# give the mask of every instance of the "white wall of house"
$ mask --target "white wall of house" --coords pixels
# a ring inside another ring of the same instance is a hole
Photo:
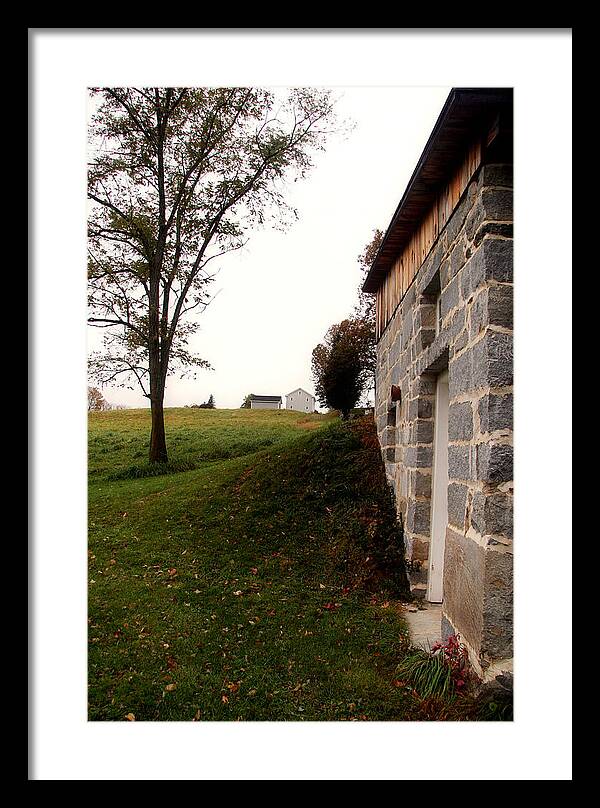
[[[312,413],[315,409],[315,397],[301,388],[297,388],[297,389],[286,395],[286,409],[289,409],[304,412]]]

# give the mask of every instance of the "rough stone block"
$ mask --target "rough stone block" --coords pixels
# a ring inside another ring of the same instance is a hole
[[[498,493],[490,495],[478,491],[474,493],[471,519],[471,523],[475,530],[482,535],[496,534],[512,539],[513,535],[513,501],[510,495]]]
[[[473,243],[475,247],[478,247],[482,240],[487,236],[501,236],[508,239],[513,239],[513,222],[507,222],[483,221],[478,228],[473,238]]]
[[[458,633],[478,652],[482,638],[485,567],[485,550],[470,539],[448,529],[446,535],[444,570],[444,611]]]
[[[512,221],[513,217],[513,194],[512,189],[506,188],[496,188],[484,187],[481,192],[481,200],[484,210],[484,217],[486,220],[507,221]]]
[[[464,349],[469,341],[469,334],[466,328],[451,342],[453,354],[457,354]]]
[[[483,613],[483,632],[481,648],[481,653],[488,661],[512,657],[513,653],[513,561],[512,554],[504,552],[498,552],[487,550],[486,555]]]
[[[431,447],[421,446],[416,447],[410,446],[405,448],[404,457],[404,462],[407,467],[412,468],[431,468],[432,462],[433,451]]]
[[[436,380],[435,376],[427,375],[423,374],[416,377],[413,381],[411,387],[411,393],[413,398],[420,396],[434,395],[436,391]]]
[[[440,288],[444,288],[452,278],[453,276],[451,272],[451,263],[449,259],[445,259],[442,263],[440,267],[439,274],[439,278]]]
[[[450,324],[447,328],[449,342],[452,342],[463,329],[465,322],[465,307],[462,306],[456,310],[452,316]]]
[[[459,271],[465,263],[466,258],[465,255],[467,247],[467,241],[464,235],[459,238],[450,255],[450,277],[454,277]]]
[[[445,614],[442,613],[441,624],[441,637],[444,642],[448,640],[450,636],[454,634],[455,630]]]
[[[461,394],[470,391],[473,387],[473,351],[468,349],[456,357],[450,359],[449,368],[449,392],[450,400]]]
[[[419,305],[419,306],[415,314],[415,330],[419,330],[421,328],[435,329],[436,319],[435,304],[424,304]]]
[[[438,374],[448,367],[449,351],[447,329],[438,334],[425,353],[420,356],[416,367],[415,372],[419,374]]]
[[[412,472],[412,487],[415,496],[431,497],[431,486],[432,478],[430,474],[426,474],[416,471],[418,472]]]
[[[513,188],[513,166],[509,164],[488,164],[483,166],[480,171],[479,180],[480,186],[496,186],[509,188]]]
[[[408,402],[407,417],[408,420],[414,420],[417,418],[431,418],[433,414],[433,401],[431,397],[420,396],[419,398],[413,399]]]
[[[485,218],[485,210],[480,196],[478,196],[468,214],[465,221],[465,232],[469,240],[472,241],[477,230]]]
[[[508,394],[504,396],[489,394],[482,397],[478,403],[478,408],[481,432],[485,433],[513,428],[513,394]]]
[[[448,435],[450,441],[455,441],[470,440],[473,436],[473,413],[471,404],[467,402],[450,405],[448,416]]]
[[[462,298],[467,301],[478,288],[491,279],[501,283],[512,283],[513,277],[513,242],[509,239],[487,237],[483,240],[459,274]]]
[[[403,305],[402,309],[403,313],[406,312],[411,311],[415,301],[416,290],[414,285],[411,285],[407,291],[403,301]]]
[[[454,483],[448,485],[448,515],[449,523],[464,531],[466,505],[468,490],[466,486]]]
[[[442,321],[446,318],[447,314],[458,306],[460,301],[459,288],[459,283],[458,279],[453,279],[442,291],[440,301],[440,310]]]
[[[494,285],[481,288],[475,295],[470,311],[470,338],[475,339],[482,330],[489,325],[512,329],[513,323],[513,284],[494,284]]]
[[[488,287],[488,316],[489,324],[511,329],[513,326],[513,288],[512,284],[501,284]]]
[[[474,340],[485,328],[488,324],[488,292],[487,287],[480,287],[472,298],[472,302],[469,307],[469,339]]]
[[[382,434],[381,438],[381,442],[384,447],[393,446],[397,443],[396,427],[392,427],[386,426]]]
[[[412,328],[413,330],[412,317],[407,317],[403,318],[402,325],[402,350],[405,350],[409,343],[412,337]]]
[[[390,348],[389,355],[389,361],[390,367],[394,367],[398,361],[400,355],[401,347],[401,336],[399,333],[394,340]]]
[[[406,528],[413,533],[424,535],[429,535],[430,529],[430,516],[431,506],[429,502],[410,500],[408,504]]]
[[[513,447],[508,445],[491,443],[481,443],[476,446],[476,479],[482,481],[492,484],[497,484],[513,480]]]
[[[417,333],[415,339],[415,347],[418,352],[420,352],[424,350],[432,344],[435,340],[436,334],[435,330],[421,328]]]
[[[470,480],[472,475],[471,468],[471,454],[469,445],[449,445],[448,450],[448,471],[449,479],[454,480]]]
[[[429,550],[430,542],[415,536],[412,540],[411,557],[410,561],[416,561],[421,562],[422,566],[425,566],[429,556]]]
[[[433,427],[434,425],[432,420],[424,420],[418,419],[411,423],[410,440],[411,443],[417,443],[428,444],[433,442]]]
[[[470,352],[472,352],[472,389],[509,386],[513,384],[513,338],[511,334],[488,331],[484,337],[474,345]]]

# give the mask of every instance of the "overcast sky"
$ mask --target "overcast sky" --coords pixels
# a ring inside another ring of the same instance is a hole
[[[165,406],[174,407],[202,403],[212,393],[219,408],[238,408],[247,393],[283,396],[298,387],[315,392],[311,376],[311,353],[330,325],[351,314],[361,275],[357,259],[376,228],[386,229],[451,87],[349,88],[339,88],[338,116],[354,121],[355,129],[344,138],[332,137],[326,151],[317,155],[314,168],[305,180],[290,185],[288,200],[299,211],[299,220],[285,233],[267,229],[252,234],[246,248],[223,259],[213,288],[217,296],[199,319],[199,329],[190,346],[213,365],[214,371],[199,371],[196,380],[169,378],[165,398]],[[150,405],[140,391],[106,387],[103,392],[109,403],[137,407]],[[89,348],[98,347],[101,335],[97,329],[89,328]]]

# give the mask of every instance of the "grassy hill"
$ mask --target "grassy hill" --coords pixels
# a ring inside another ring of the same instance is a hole
[[[416,719],[436,717],[393,672],[403,653],[405,628],[395,604],[405,587],[401,544],[372,422],[362,418],[348,426],[323,416],[277,411],[179,409],[166,411],[170,465],[159,476],[148,476],[145,454],[149,430],[149,411],[119,411],[89,415],[89,719],[94,720],[330,720]]]

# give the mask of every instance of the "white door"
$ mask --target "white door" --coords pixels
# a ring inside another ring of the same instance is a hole
[[[435,404],[433,473],[432,488],[431,538],[427,598],[431,602],[441,603],[443,599],[443,573],[445,538],[448,519],[448,404],[449,400],[448,371],[439,375],[437,382]]]

